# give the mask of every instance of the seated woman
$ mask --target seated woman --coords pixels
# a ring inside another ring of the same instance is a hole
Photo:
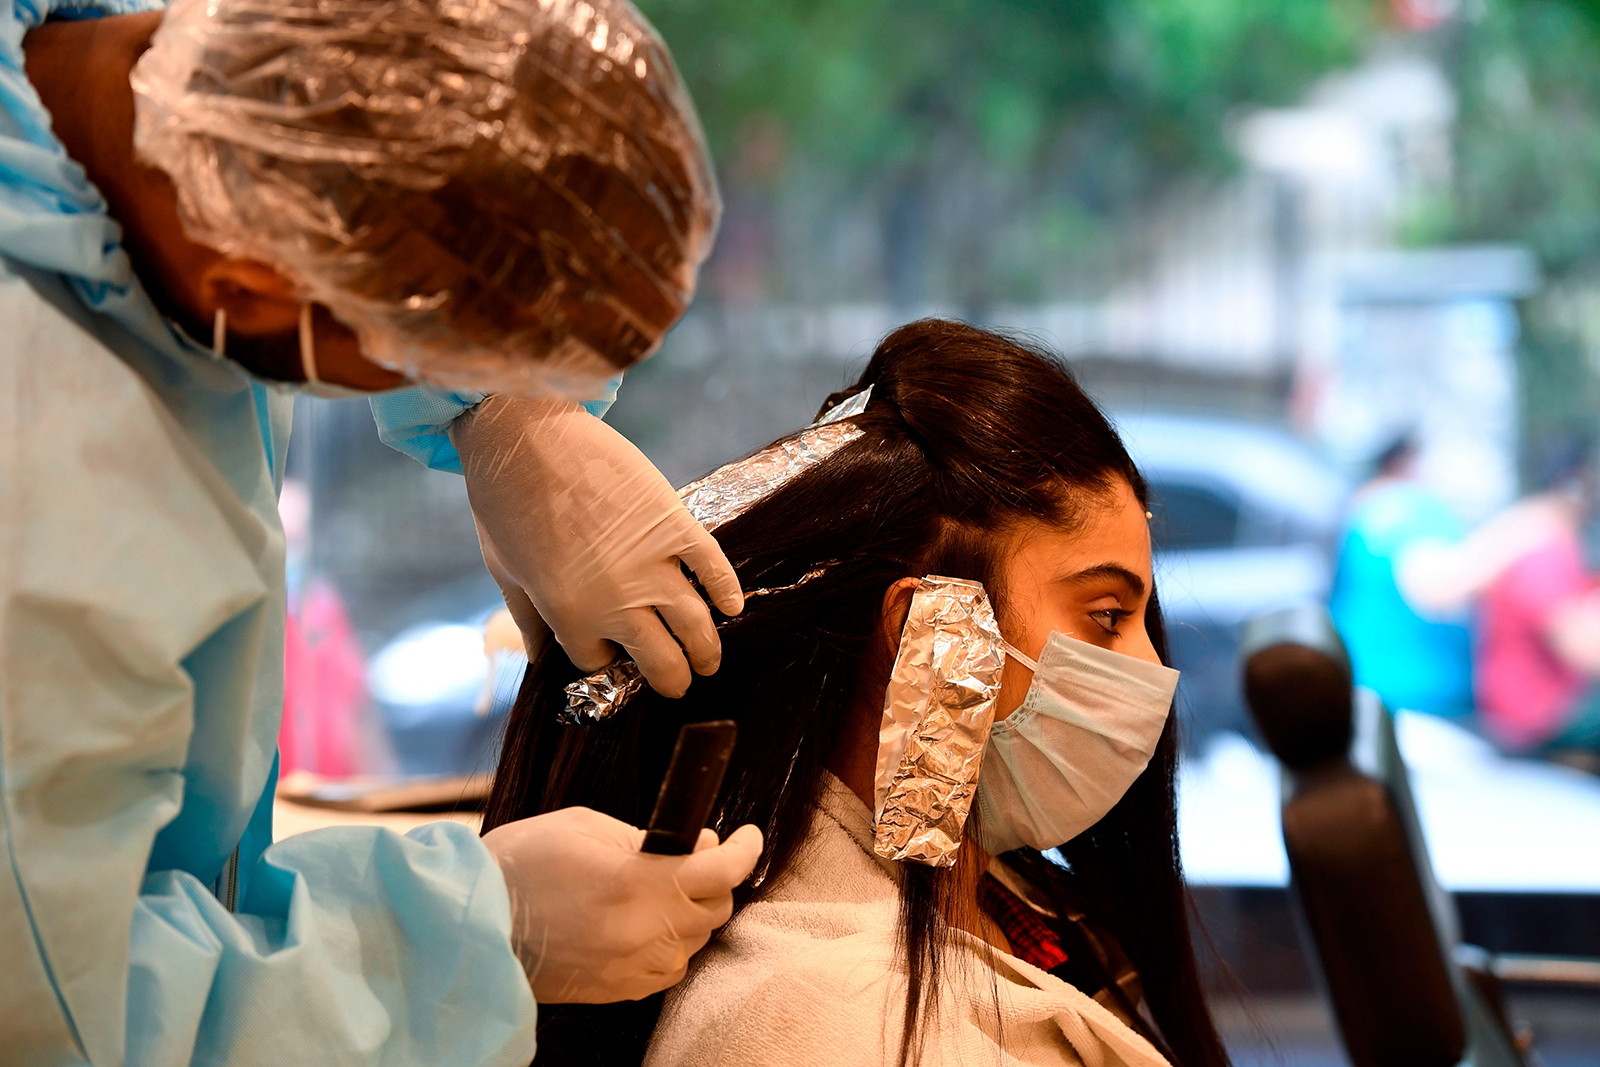
[[[898,329],[882,343],[849,395],[873,387],[855,439],[714,531],[751,595],[741,615],[722,621],[723,666],[674,701],[644,689],[598,725],[558,725],[566,685],[579,674],[553,643],[531,665],[510,719],[485,828],[567,805],[585,805],[644,826],[680,724],[713,719],[737,720],[739,738],[713,818],[720,832],[750,821],[765,831],[767,850],[727,925],[692,962],[687,979],[664,996],[626,1005],[541,1007],[537,1063],[684,1065],[1064,1064],[1207,1067],[1227,1063],[1198,983],[1177,852],[1174,801],[1175,742],[1165,689],[1144,752],[1108,745],[1132,769],[1083,765],[1083,780],[1013,781],[1013,804],[975,803],[953,867],[881,860],[874,852],[875,771],[884,696],[917,579],[939,574],[982,582],[1006,641],[1030,658],[1059,643],[1086,642],[1114,680],[1121,665],[1157,672],[1165,643],[1152,582],[1144,483],[1110,424],[1058,361],[991,332],[933,319]],[[1034,682],[1019,656],[1006,657],[995,719],[1016,711]],[[1085,821],[1049,840],[1053,804],[1080,793],[1091,810],[1096,786],[1106,795]],[[1107,680],[1098,693],[1114,719],[1125,693]],[[1010,847],[1019,837],[1060,853]],[[995,761],[992,738],[979,783]],[[979,840],[1011,849],[992,857]]]

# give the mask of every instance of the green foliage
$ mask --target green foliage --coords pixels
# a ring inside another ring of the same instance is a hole
[[[1460,239],[1520,240],[1533,247],[1551,273],[1567,274],[1600,260],[1600,3],[1595,0],[1499,0],[1461,34],[1456,79],[1461,108],[1457,137],[1456,233]]]
[[[696,99],[719,159],[732,165],[744,127],[754,119],[781,122],[795,153],[860,176],[897,168],[935,169],[951,150],[1013,172],[1030,174],[1060,163],[1077,169],[1086,203],[1097,209],[1138,198],[1163,180],[1195,168],[1227,167],[1224,131],[1229,111],[1243,103],[1289,103],[1314,77],[1354,58],[1371,5],[1356,0],[642,0],[641,6],[668,39]]]
[[[1522,432],[1523,474],[1525,480],[1538,474],[1534,468],[1542,450],[1594,432],[1596,410],[1600,410],[1600,386],[1580,329],[1571,323],[1551,322],[1550,308],[1537,302],[1525,309],[1525,333],[1518,347],[1519,423]]]

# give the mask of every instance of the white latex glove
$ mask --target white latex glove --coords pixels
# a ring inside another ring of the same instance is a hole
[[[537,1002],[600,1003],[638,999],[672,986],[683,978],[689,959],[732,914],[732,890],[749,875],[759,857],[764,839],[755,825],[742,826],[719,845],[713,830],[703,830],[694,855],[662,856],[640,852],[646,832],[589,808],[566,808],[497,827],[482,838],[503,871],[511,901],[512,940]]]
[[[736,574],[713,537],[689,514],[668,482],[630,441],[576,404],[494,396],[455,421],[449,434],[460,455],[486,563],[533,652],[546,623],[577,667],[596,671],[616,658],[614,643],[629,652],[653,688],[670,697],[682,696],[695,672],[708,675],[718,669],[722,649],[708,607],[680,569],[680,561],[696,574],[718,609],[731,616],[742,610],[743,598]]]

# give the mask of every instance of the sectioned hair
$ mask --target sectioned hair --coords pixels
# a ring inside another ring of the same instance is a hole
[[[677,731],[682,723],[730,717],[739,725],[739,741],[713,816],[719,835],[750,821],[766,834],[766,850],[751,880],[735,893],[736,913],[784,877],[808,833],[829,759],[847,730],[859,695],[884,679],[871,677],[885,590],[899,578],[935,573],[983,581],[1003,617],[1006,597],[999,583],[1008,527],[1029,519],[1069,527],[1085,504],[1125,481],[1143,502],[1146,486],[1109,422],[1057,358],[1015,339],[954,322],[923,319],[886,337],[857,381],[823,407],[872,384],[872,402],[854,419],[863,435],[715,532],[746,589],[785,587],[825,563],[823,574],[783,591],[749,599],[741,616],[720,620],[723,666],[675,701],[645,690],[605,723],[580,728],[557,725],[564,686],[579,673],[552,642],[529,668],[509,720],[484,828],[565,806],[587,805],[638,825],[645,823]],[[1099,823],[1059,850],[1061,863],[1024,848],[1006,856],[1067,912],[1083,913],[1138,971],[1150,1024],[1134,1021],[1175,1065],[1217,1067],[1229,1062],[1204,1003],[1191,942],[1177,846],[1174,788],[1176,729],[1170,716],[1153,760],[1124,797]],[[957,869],[902,864],[900,946],[908,986],[900,1060],[913,1063],[937,1022],[928,1017],[947,968],[941,966]],[[537,1064],[637,1064],[660,1014],[660,996],[629,1005],[541,1007]],[[1158,654],[1166,655],[1160,612],[1152,594],[1146,622]],[[1114,975],[1106,975],[1111,996],[1123,995]]]

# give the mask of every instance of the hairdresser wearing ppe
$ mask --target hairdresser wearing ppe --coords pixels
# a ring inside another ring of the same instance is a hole
[[[682,570],[693,570],[719,610],[738,612],[742,598],[731,567],[645,458],[596,418],[621,370],[652,352],[689,300],[718,212],[702,134],[663,44],[624,0],[178,0],[163,12],[150,0],[12,0],[0,49],[0,397],[0,845],[0,1059],[7,1064],[523,1064],[533,1054],[536,1002],[637,999],[670,985],[728,911],[761,846],[752,827],[684,858],[641,855],[642,831],[587,809],[570,809],[502,826],[482,840],[457,824],[436,824],[403,836],[370,828],[325,829],[270,845],[284,646],[284,544],[276,506],[295,391],[370,393],[384,438],[436,467],[464,471],[487,562],[527,633],[547,624],[578,665],[597,669],[623,647],[662,693],[679,694],[720,655],[708,608]]]

